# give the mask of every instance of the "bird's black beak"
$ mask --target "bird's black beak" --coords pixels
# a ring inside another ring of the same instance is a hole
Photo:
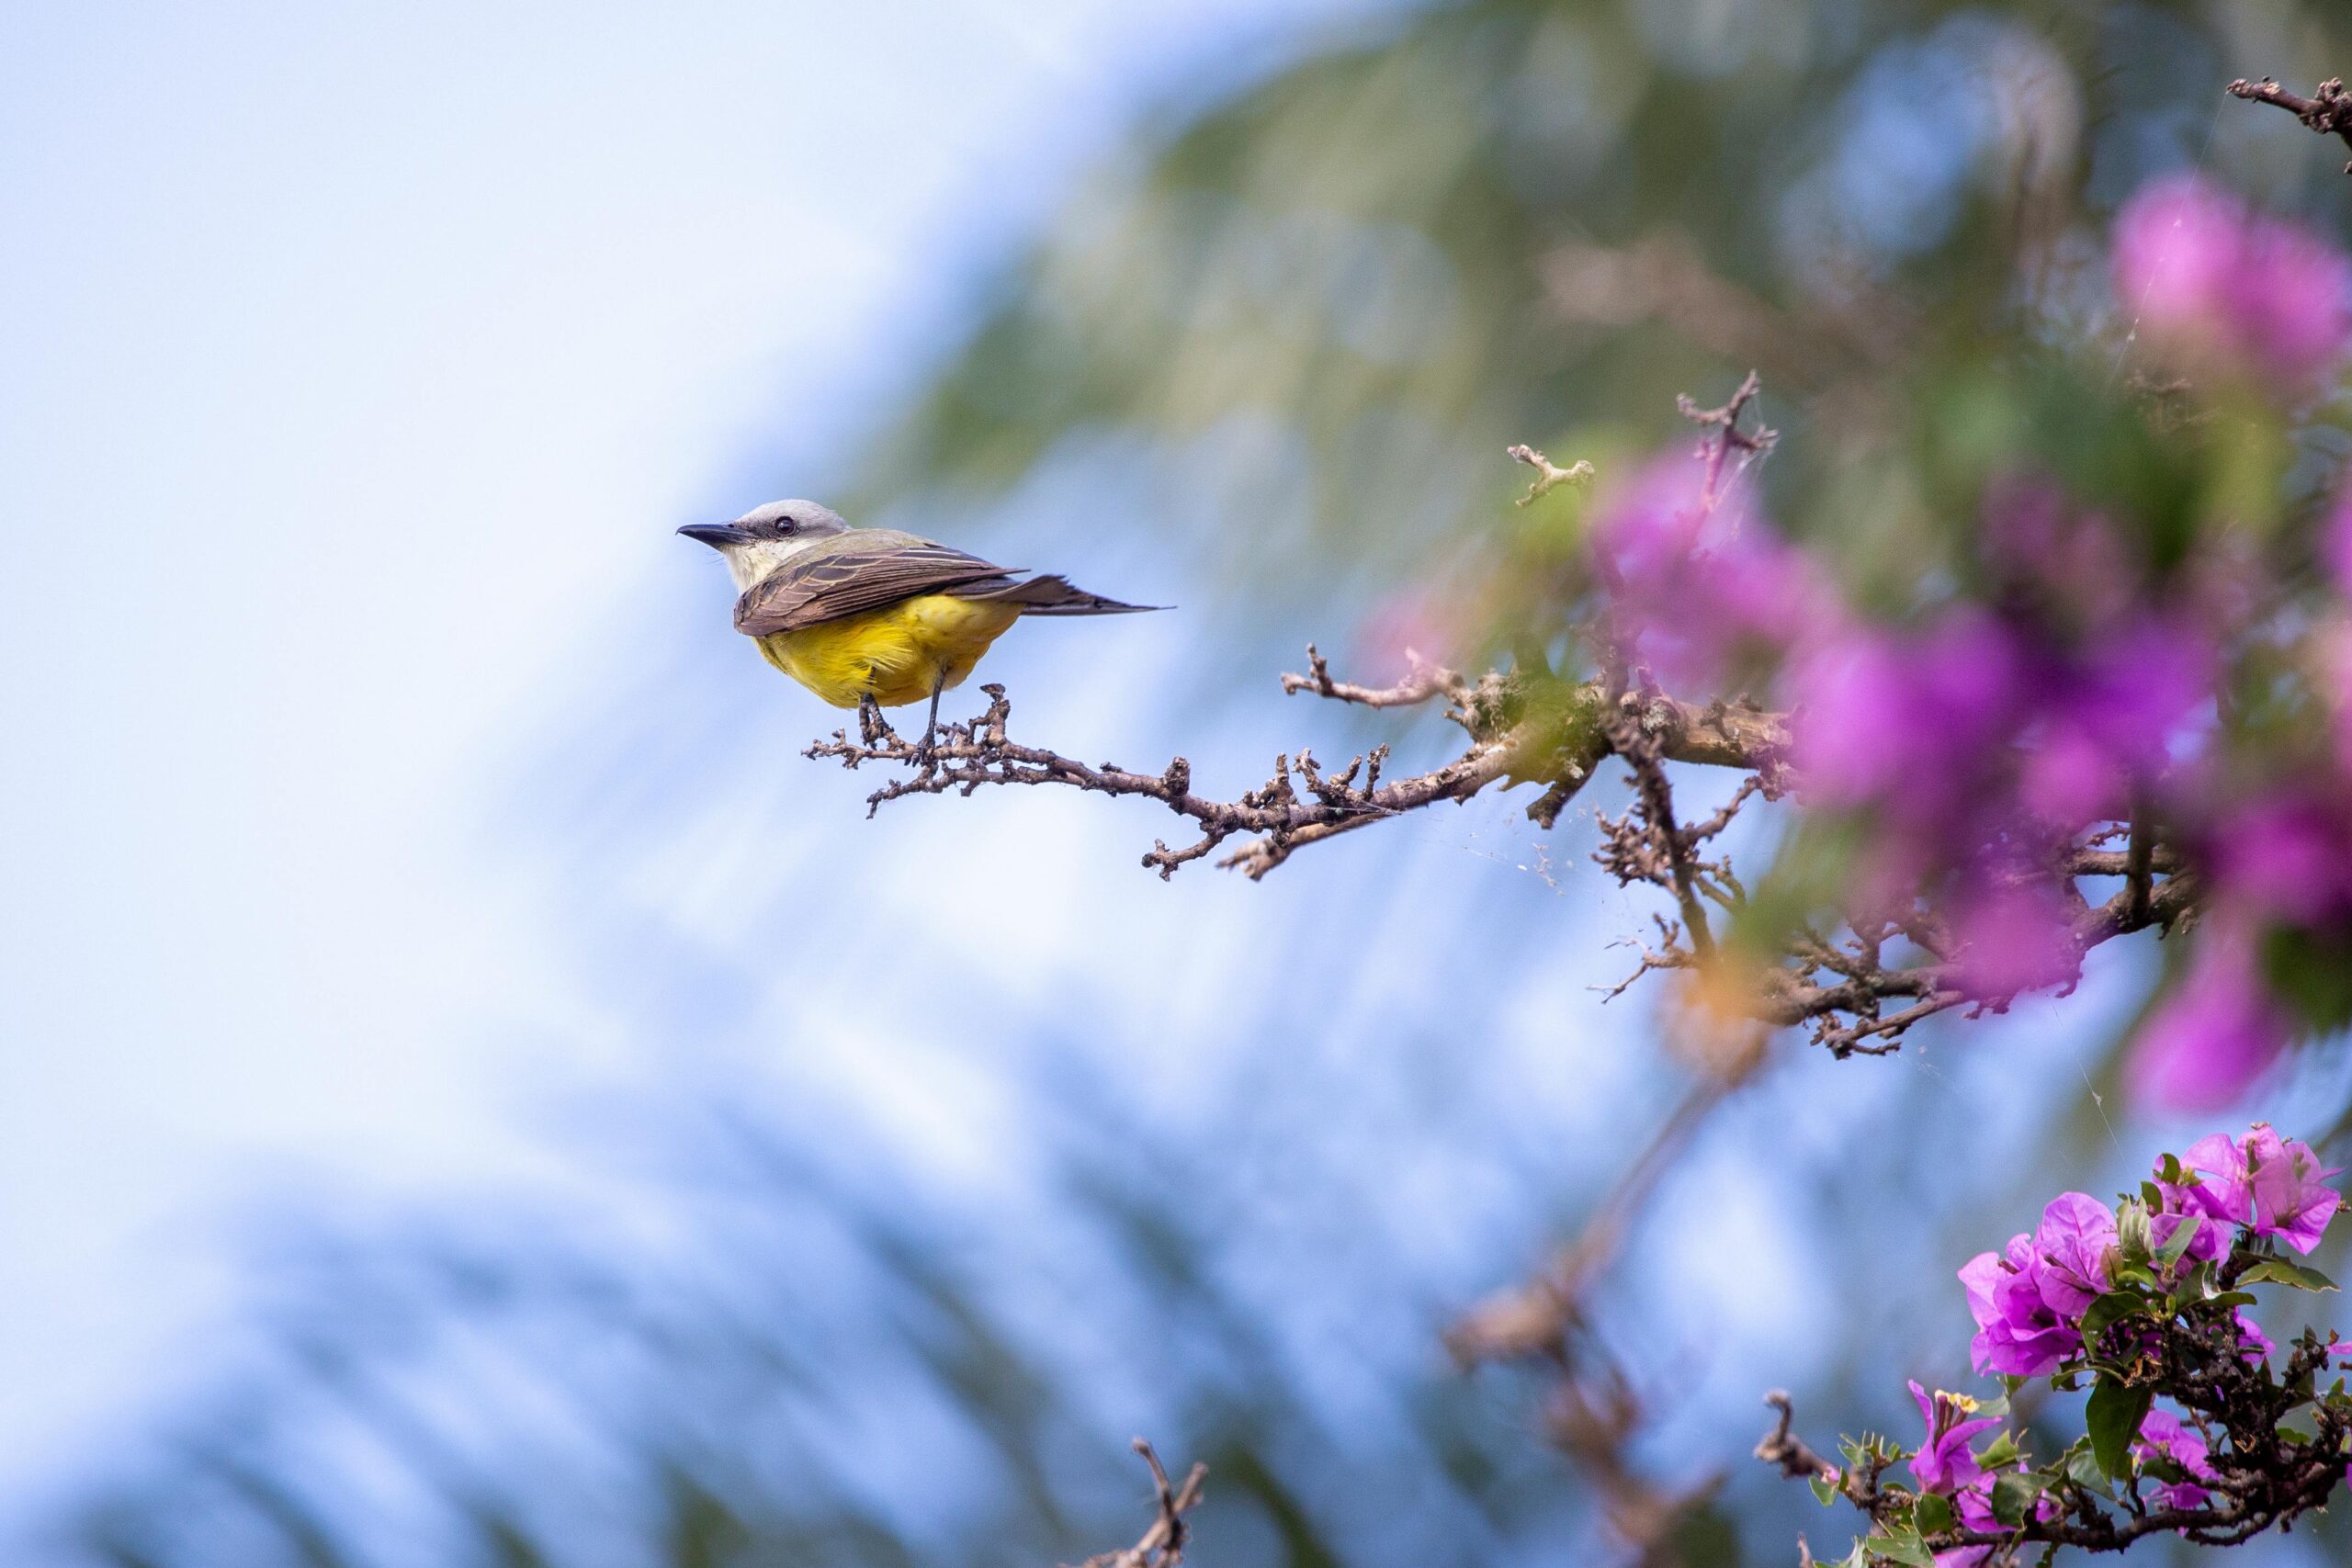
[[[684,525],[676,530],[678,534],[719,549],[749,543],[752,537],[746,529],[734,523],[719,524],[699,524]]]

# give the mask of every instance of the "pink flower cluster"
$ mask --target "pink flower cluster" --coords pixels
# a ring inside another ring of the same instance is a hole
[[[2280,926],[2326,926],[2352,914],[2352,769],[2339,768],[2331,775],[2322,772],[2301,787],[2275,789],[2211,807],[2203,829],[2200,859],[2210,878],[2211,906],[2188,970],[2137,1042],[2130,1066],[2132,1088],[2142,1098],[2170,1107],[2208,1111],[2226,1104],[2280,1052],[2292,1032],[2293,1019],[2272,997],[2263,968],[2264,932]]]
[[[2341,1168],[2323,1168],[2308,1144],[2282,1139],[2267,1123],[2256,1123],[2243,1140],[2214,1134],[2191,1145],[2180,1161],[2184,1179],[2177,1183],[2158,1181],[2167,1213],[2201,1216],[2217,1236],[2224,1226],[2245,1227],[2259,1237],[2274,1237],[2304,1256],[2315,1249],[2343,1201],[2338,1192],[2322,1184],[2341,1172]]]
[[[1955,909],[1964,947],[1979,947],[1985,931],[2023,924],[2019,952],[2064,951],[2068,944],[2059,901],[1994,895],[2019,884],[1984,856],[1987,845],[2036,846],[2069,837],[2091,822],[2125,814],[2133,796],[2154,790],[2210,706],[2217,675],[2211,640],[2190,625],[2139,616],[2067,646],[2041,626],[1962,607],[1908,637],[1866,626],[1819,639],[1792,660],[1795,718],[1791,761],[1812,802],[1870,812],[1880,829],[1872,867],[1882,886],[1863,890],[1892,901],[1939,870],[1962,873]],[[1982,990],[2003,991],[2066,978],[2071,964],[2052,974],[2045,958],[2039,968],[1993,961],[1975,980]],[[1971,905],[1997,904],[1973,920]]]
[[[2046,1376],[2085,1348],[2080,1321],[2091,1302],[2109,1289],[2108,1266],[2118,1238],[2116,1216],[2107,1205],[2084,1193],[2066,1193],[2049,1204],[2035,1233],[2013,1237],[2003,1254],[1981,1253],[1960,1270],[1970,1308],[1979,1326],[1971,1347],[1974,1371],[2018,1376]]]
[[[1609,593],[1617,652],[1678,691],[1719,689],[1744,659],[1777,659],[1815,627],[1842,616],[1842,605],[1807,558],[1780,536],[1763,518],[1752,481],[1738,472],[1724,476],[1719,492],[1708,491],[1708,468],[1680,455],[1658,457],[1604,496],[1590,533],[1591,559]]]
[[[1998,1417],[1970,1417],[1977,1407],[1975,1401],[1939,1390],[1931,1396],[1916,1380],[1908,1384],[1927,1427],[1927,1438],[1908,1461],[1922,1494],[1949,1496],[1962,1528],[1987,1531],[2002,1529],[1993,1510],[1991,1494],[1999,1472],[1986,1468],[1969,1446],[1973,1436],[2001,1425]],[[1969,1547],[1937,1554],[1938,1568],[1973,1568],[1989,1554],[1990,1548]],[[2043,1519],[2055,1517],[2055,1503],[2045,1497],[2037,1499],[2036,1511]],[[2023,1469],[2022,1460],[2004,1468]]]
[[[2012,595],[1999,611],[1963,604],[1909,633],[1826,618],[1789,654],[1785,680],[1794,707],[1791,762],[1807,803],[1863,814],[1871,829],[1848,896],[1855,908],[1901,909],[1922,887],[1933,887],[1948,924],[1958,976],[1974,993],[1998,997],[2069,981],[2078,970],[2079,950],[2069,898],[2049,870],[2056,849],[2096,822],[2126,817],[2139,802],[2173,806],[2195,790],[2211,735],[2222,632],[2206,605],[2156,601],[2124,562],[2128,553],[2104,517],[2070,509],[2049,483],[2018,479],[1989,492],[1982,540],[1996,573],[2037,588],[2041,604]],[[2074,570],[2087,560],[2107,563],[2089,578]]]
[[[1926,1426],[1927,1436],[1908,1463],[1922,1494],[1950,1497],[1960,1527],[1974,1531],[1997,1532],[2006,1529],[1993,1509],[1992,1491],[2001,1472],[2026,1469],[2022,1459],[1989,1470],[1969,1446],[1973,1436],[2002,1425],[1996,1417],[1968,1418],[1977,1407],[1975,1401],[1939,1390],[1931,1396],[1916,1380],[1908,1385]],[[2180,1470],[2182,1480],[2159,1482],[2148,1491],[2148,1501],[2156,1508],[2197,1509],[2211,1500],[2209,1484],[2216,1481],[2207,1437],[2169,1411],[2151,1409],[2143,1421],[2132,1450],[2137,1464],[2157,1461]],[[1936,1553],[1935,1568],[1978,1568],[1994,1551],[1991,1546],[1962,1546]],[[2034,1517],[2046,1522],[2059,1515],[2056,1501],[2046,1494],[2035,1497]]]
[[[2329,599],[2314,608],[2285,602],[2260,561],[2259,531],[2208,527],[2180,553],[2151,548],[2137,520],[2075,504],[2051,478],[2025,471],[1986,487],[1964,592],[1905,629],[1875,623],[1847,604],[1823,565],[1770,527],[1751,475],[1676,457],[1654,462],[1602,502],[1589,537],[1611,651],[1634,672],[1686,698],[1766,689],[1792,711],[1789,765],[1802,803],[1848,814],[1860,830],[1841,902],[1849,912],[1902,917],[1924,896],[1941,927],[1934,955],[1970,994],[1996,1000],[2070,982],[2080,973],[2083,903],[2055,864],[2087,832],[2143,813],[2163,823],[2166,846],[2185,853],[2205,886],[2196,952],[2134,1051],[2130,1082],[2140,1098],[2176,1109],[2214,1109],[2233,1100],[2285,1047],[2298,1019],[2274,997],[2262,958],[2279,928],[2352,929],[2352,482],[2324,525],[2316,556]],[[2128,202],[2114,226],[2111,268],[2119,301],[2153,350],[2193,371],[2193,385],[2309,392],[2352,354],[2352,263],[2315,233],[2261,217],[2227,192],[2193,176],[2156,181]],[[2245,650],[2284,625],[2318,705],[2317,723],[2246,740],[2223,718]]]
[[[2290,1022],[2269,997],[2261,972],[2261,933],[2278,925],[2322,926],[2352,916],[2352,482],[2337,498],[2319,539],[2319,555],[2336,604],[2311,637],[2315,689],[2333,724],[2319,755],[2303,760],[2290,782],[2211,794],[2182,813],[2185,819],[2202,822],[2200,856],[2212,884],[2213,909],[2195,964],[2169,1006],[2143,1039],[2136,1064],[2139,1085],[2166,1104],[2202,1109],[2225,1101],[2284,1044]]]
[[[2113,275],[2118,297],[2127,313],[2156,344],[2201,363],[2220,361],[2250,377],[2307,388],[2336,367],[2352,340],[2352,266],[2325,242],[2303,228],[2261,218],[2233,195],[2193,175],[2164,179],[2140,190],[2119,214],[2114,231]]]
[[[1970,1348],[1976,1371],[2024,1377],[2050,1375],[2085,1349],[2081,1318],[2092,1302],[2109,1289],[2119,1237],[2117,1214],[2086,1193],[2066,1193],[2049,1204],[2034,1234],[2013,1236],[2003,1253],[1981,1253],[1959,1271],[1977,1329]],[[2267,1123],[2258,1123],[2241,1140],[2216,1134],[2194,1144],[2179,1163],[2178,1180],[2157,1182],[2164,1202],[2149,1218],[2153,1246],[2161,1253],[2192,1220],[2198,1226],[2174,1266],[2221,1259],[2229,1235],[2238,1228],[2307,1254],[2315,1247],[2342,1200],[2323,1182],[2339,1171],[2322,1168],[2308,1144],[2282,1140]],[[2248,1348],[2267,1352],[2267,1343],[2248,1321],[2242,1333]]]
[[[1900,901],[1927,875],[1966,870],[1957,904],[1987,993],[2061,982],[2073,973],[2062,905],[1979,861],[1986,843],[2038,843],[2122,812],[2134,794],[2172,766],[2187,734],[2211,708],[2216,680],[2215,639],[2198,613],[2164,615],[2134,595],[2120,543],[2103,519],[2069,512],[2051,485],[2019,481],[1988,497],[1985,537],[2011,574],[2075,589],[2064,628],[2029,615],[1957,607],[1917,632],[1900,634],[1855,617],[1810,558],[1770,528],[1748,479],[1735,474],[1710,498],[1704,466],[1678,458],[1657,460],[1604,502],[1590,536],[1594,565],[1609,592],[1610,634],[1621,658],[1679,694],[1719,691],[1746,667],[1780,666],[1796,713],[1791,759],[1808,803],[1872,812],[1882,829],[1860,902]],[[2075,570],[2097,559],[2113,570]]]
[[[2206,1438],[2170,1412],[2152,1409],[2143,1421],[2132,1450],[2135,1461],[2143,1465],[2153,1459],[2167,1460],[2186,1472],[2188,1479],[2157,1484],[2150,1493],[2150,1502],[2157,1508],[2195,1508],[2203,1506],[2211,1497],[2207,1486],[2198,1483],[2212,1483],[2216,1478],[2209,1459],[2210,1447]]]
[[[2217,1134],[2200,1140],[2181,1158],[2157,1162],[2152,1207],[2132,1200],[2133,1222],[2145,1218],[2147,1253],[2136,1255],[2167,1284],[2194,1267],[2219,1263],[2241,1246],[2274,1241],[2304,1255],[2315,1248],[2344,1200],[2324,1182],[2340,1172],[2322,1167],[2309,1145],[2281,1138],[2268,1124],[2257,1123],[2241,1139]],[[2088,1351],[2082,1325],[2092,1303],[2122,1284],[2122,1224],[2115,1209],[2075,1191],[2049,1203],[2034,1233],[2014,1236],[2003,1252],[1981,1254],[1959,1270],[1977,1330],[1971,1349],[1975,1371],[2026,1378],[2082,1371]],[[1973,1530],[1999,1531],[1991,1499],[1999,1474],[2025,1464],[2010,1459],[1992,1467],[1969,1445],[2001,1423],[1963,1395],[1928,1392],[1915,1381],[1909,1386],[1927,1432],[1908,1463],[1921,1493],[1951,1498],[1958,1523]],[[2154,1468],[2148,1499],[2156,1508],[2197,1508],[2208,1503],[2216,1478],[2207,1433],[2168,1410],[2149,1409],[2131,1447],[2136,1463]],[[2274,1346],[2241,1311],[2236,1314],[2239,1352],[2253,1365],[2272,1355]],[[1937,1554],[1937,1568],[1977,1568],[1991,1549],[1965,1546]],[[2126,1318],[2103,1332],[2108,1336],[2150,1331]],[[2039,1517],[2055,1517],[2046,1492],[2034,1503]]]

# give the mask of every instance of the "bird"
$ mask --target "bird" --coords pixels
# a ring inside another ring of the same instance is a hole
[[[756,507],[729,523],[686,525],[676,532],[718,550],[739,592],[732,616],[736,629],[755,639],[765,660],[827,703],[842,709],[904,705],[929,699],[931,711],[919,753],[930,754],[941,694],[960,684],[996,639],[1023,615],[1064,616],[1135,614],[1166,607],[1127,604],[1078,589],[1059,574],[1029,575],[907,532],[854,526],[816,501],[789,498]]]

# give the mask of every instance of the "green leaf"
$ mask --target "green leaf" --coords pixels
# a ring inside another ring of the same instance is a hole
[[[2160,1211],[2163,1206],[2163,1199],[2161,1191],[2154,1181],[2143,1180],[2141,1184],[2141,1191],[2142,1199],[2152,1211]]]
[[[1814,1476],[1809,1483],[1814,1494],[1823,1506],[1832,1506],[1838,1495],[1837,1483],[1819,1476]]]
[[[2134,1386],[2103,1376],[2090,1393],[2086,1411],[2086,1421],[2095,1457],[2101,1471],[2109,1478],[2120,1480],[2129,1473],[2131,1447],[2153,1402],[2153,1385]]]
[[[1951,1503],[1941,1495],[1931,1494],[1920,1496],[1915,1507],[1914,1517],[1916,1527],[1923,1536],[1934,1535],[1954,1528],[1956,1517]]]
[[[2201,1215],[2188,1215],[2157,1254],[2158,1259],[2167,1269],[2176,1265],[2193,1243],[2204,1222]]]
[[[2005,1431],[1998,1435],[1978,1456],[1979,1464],[1987,1471],[1996,1471],[2014,1461],[2018,1458],[2018,1450],[2013,1434]]]
[[[2117,1209],[2118,1249],[2122,1258],[2131,1263],[2143,1263],[2151,1258],[2154,1250],[2150,1208],[2135,1200],[2126,1200]]]
[[[2309,1444],[2316,1440],[2317,1434],[2281,1423],[2275,1429],[2280,1438],[2294,1444]]]
[[[1873,1559],[1906,1564],[1906,1568],[1933,1568],[1933,1557],[1916,1530],[1905,1529],[1885,1536],[1872,1536],[1864,1541]]]
[[[2309,1292],[2325,1292],[2336,1290],[2335,1285],[2324,1275],[2316,1270],[2283,1258],[2273,1258],[2258,1261],[2241,1275],[2239,1283],[2248,1285],[2266,1282],[2276,1282]]]
[[[2070,1452],[2065,1462],[2065,1473],[2068,1480],[2077,1485],[2103,1495],[2113,1497],[2113,1493],[2086,1444]]]
[[[2173,1288],[2168,1303],[2171,1312],[2177,1314],[2189,1305],[2206,1298],[2211,1288],[2211,1265],[2199,1259],[2189,1266]]]
[[[2258,1299],[2250,1292],[2242,1291],[2234,1291],[2222,1293],[2210,1299],[2211,1303],[2217,1309],[2227,1310],[2257,1304]]]
[[[2316,1034],[2329,1032],[2352,1021],[2352,964],[2347,964],[2341,935],[2314,932],[2290,927],[2276,927],[2265,937],[2264,949],[2265,966],[2277,994],[2290,999]]]
[[[2112,1291],[2095,1299],[2085,1313],[2082,1322],[2082,1331],[2086,1341],[2095,1343],[2098,1335],[2113,1324],[2126,1317],[2145,1312],[2150,1304],[2145,1298],[2135,1292],[2125,1291]]]
[[[2039,1477],[2029,1473],[2012,1472],[1999,1476],[1995,1482],[1990,1501],[1994,1516],[2000,1523],[2013,1528],[2022,1525],[2030,1515],[2044,1485]]]

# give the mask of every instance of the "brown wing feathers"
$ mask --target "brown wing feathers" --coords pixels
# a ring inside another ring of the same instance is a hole
[[[905,546],[891,544],[877,548],[832,550],[805,563],[792,562],[746,591],[736,604],[735,623],[739,631],[755,637],[798,629],[876,609],[910,597],[983,583],[1012,585],[1008,570],[942,545]]]
[[[1058,574],[1045,574],[1002,584],[978,582],[948,590],[959,597],[1018,603],[1026,615],[1085,615],[1142,612],[1161,608],[1126,604],[1079,589]]]
[[[738,630],[753,637],[798,629],[875,610],[920,594],[944,592],[965,598],[1019,604],[1024,615],[1077,615],[1127,613],[1156,608],[1125,604],[1077,589],[1063,577],[1048,574],[1015,581],[1014,571],[942,545],[890,543],[829,551],[786,566],[742,593],[733,615]]]

